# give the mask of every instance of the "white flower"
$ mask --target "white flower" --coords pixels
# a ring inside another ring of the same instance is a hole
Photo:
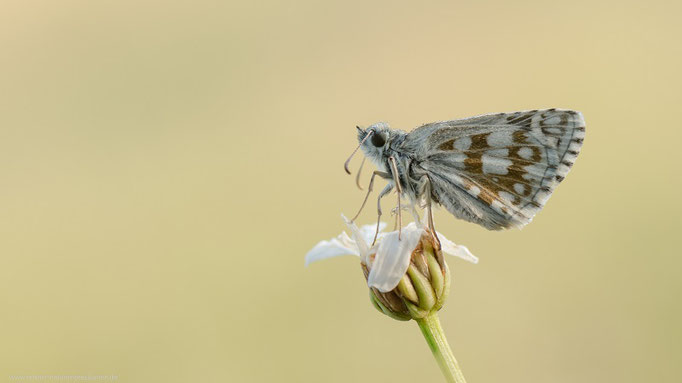
[[[412,222],[404,228],[399,241],[399,231],[378,234],[376,245],[369,247],[377,227],[370,225],[366,225],[359,229],[343,215],[341,216],[351,232],[350,236],[344,232],[329,241],[321,241],[305,255],[305,265],[321,260],[342,255],[354,255],[360,257],[361,262],[371,269],[367,280],[369,287],[374,287],[383,292],[388,292],[394,289],[408,269],[412,252],[416,247],[424,231],[423,225]],[[478,264],[478,258],[472,255],[465,246],[457,245],[447,239],[440,233],[436,232],[441,245],[442,252]],[[380,232],[385,226],[384,222],[380,226]],[[372,259],[369,254],[377,254]]]

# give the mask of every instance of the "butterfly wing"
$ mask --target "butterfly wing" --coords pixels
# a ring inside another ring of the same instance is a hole
[[[585,124],[581,113],[569,110],[549,109],[486,115],[464,119],[427,124],[409,133],[404,144],[405,149],[416,154],[412,171],[415,178],[428,174],[432,188],[432,198],[457,217],[479,224],[489,229],[498,229],[525,226],[544,205],[556,187],[564,178],[573,164],[581,148],[585,133]]]

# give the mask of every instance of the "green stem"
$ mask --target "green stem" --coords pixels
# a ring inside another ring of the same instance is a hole
[[[453,355],[439,321],[437,314],[434,312],[421,319],[416,320],[438,364],[447,381],[451,383],[466,383],[465,379]]]

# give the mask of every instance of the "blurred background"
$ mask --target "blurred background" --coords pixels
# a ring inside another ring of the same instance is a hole
[[[682,225],[680,161],[682,80],[681,3],[672,1],[470,2],[414,2],[86,1],[4,1],[0,10],[0,380],[16,375],[115,375],[124,382],[375,382],[443,381],[415,322],[395,322],[373,310],[357,259],[342,257],[303,268],[304,254],[320,240],[331,238],[345,229],[339,213],[354,214],[364,196],[341,166],[357,143],[354,126],[383,121],[406,131],[425,123],[486,113],[556,107],[581,110],[587,120],[587,139],[576,165],[541,213],[523,231],[491,232],[436,211],[437,229],[481,258],[477,266],[452,258],[453,291],[440,319],[469,382],[679,382],[682,378],[682,323],[679,237]],[[373,207],[362,213],[361,224],[375,220]]]

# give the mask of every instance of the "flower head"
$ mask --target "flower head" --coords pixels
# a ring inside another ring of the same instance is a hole
[[[367,225],[360,228],[342,216],[351,234],[342,233],[329,241],[320,241],[306,256],[306,265],[316,261],[342,255],[354,255],[360,257],[361,264],[371,291],[370,298],[379,310],[397,319],[409,319],[413,317],[422,317],[432,310],[437,310],[441,307],[449,288],[449,271],[442,256],[443,253],[462,258],[475,264],[479,261],[466,247],[456,245],[437,232],[433,235],[429,229],[418,223],[411,223],[399,232],[378,233],[376,244],[370,245],[376,227]],[[381,224],[381,230],[386,224]]]

